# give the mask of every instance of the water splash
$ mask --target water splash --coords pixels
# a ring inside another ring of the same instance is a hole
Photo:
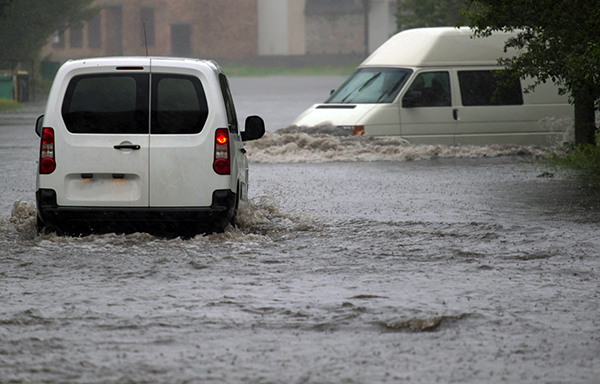
[[[387,330],[398,331],[423,332],[434,332],[438,330],[442,324],[452,323],[470,316],[466,313],[455,316],[438,316],[422,318],[414,318],[407,320],[397,320],[385,321],[378,323]]]
[[[314,127],[299,127],[294,126],[274,132],[267,132],[262,139],[245,144],[250,161],[257,163],[286,163],[325,162],[336,161],[343,162],[408,161],[425,160],[435,158],[475,158],[509,156],[521,156],[546,157],[555,152],[557,147],[509,145],[486,145],[482,146],[466,145],[449,146],[445,145],[414,145],[401,138],[362,136],[353,136],[346,130],[330,126]],[[552,121],[543,124],[554,124],[558,127],[567,124],[563,121],[558,122]]]
[[[259,243],[268,240],[268,234],[297,231],[317,231],[319,227],[315,221],[308,217],[296,214],[283,212],[279,207],[275,197],[268,195],[261,195],[240,206],[237,219],[236,227],[228,226],[224,232],[207,235],[198,235],[190,239],[177,238],[173,239],[164,239],[145,233],[119,234],[112,233],[102,234],[93,234],[79,237],[59,236],[55,233],[37,234],[37,211],[35,205],[27,202],[15,201],[9,219],[0,218],[0,232],[17,235],[28,240],[46,241],[59,244],[78,242],[83,243],[105,242],[117,246],[124,246],[155,241],[165,241],[173,243],[197,242],[224,243]]]

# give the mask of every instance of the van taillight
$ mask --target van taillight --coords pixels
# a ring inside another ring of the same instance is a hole
[[[39,164],[39,170],[40,174],[50,174],[55,170],[56,166],[55,160],[54,135],[54,130],[51,128],[43,128],[41,139],[40,155]]]
[[[230,174],[230,159],[229,140],[228,129],[224,128],[220,128],[216,130],[215,141],[215,155],[214,159],[213,168],[217,174],[224,175]]]

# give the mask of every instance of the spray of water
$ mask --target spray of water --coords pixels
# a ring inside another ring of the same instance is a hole
[[[476,146],[472,145],[414,145],[401,138],[387,137],[353,136],[349,130],[329,125],[323,125],[312,127],[303,127],[293,126],[273,132],[269,132],[260,140],[248,143],[246,147],[251,161],[257,163],[292,163],[341,161],[339,162],[406,161],[426,160],[433,158],[474,158],[508,156],[522,156],[545,157],[560,150],[562,144],[573,139],[572,118],[546,119],[538,123],[543,129],[562,133],[561,138],[547,146],[495,145]]]

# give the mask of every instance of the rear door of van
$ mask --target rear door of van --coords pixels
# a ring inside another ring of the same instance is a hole
[[[44,187],[56,189],[57,193],[57,203],[62,206],[142,207],[148,205],[149,112],[148,108],[149,64],[134,67],[86,68],[73,71],[71,77],[65,81],[66,87],[59,116],[47,113],[45,124],[56,128],[56,171],[44,181]]]
[[[200,70],[175,60],[163,59],[152,59],[151,72],[151,129],[149,163],[149,207],[206,207],[212,204],[212,192],[216,189],[225,189],[218,183],[223,181],[213,170],[215,132],[204,128],[214,126],[215,113],[210,113],[206,92],[218,92],[219,88],[217,81],[207,76]]]

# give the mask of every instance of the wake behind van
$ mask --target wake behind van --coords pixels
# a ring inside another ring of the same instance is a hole
[[[146,231],[154,233],[193,235],[197,233],[223,231],[227,225],[234,224],[239,203],[248,199],[248,161],[242,142],[260,138],[264,133],[264,121],[258,116],[247,117],[244,132],[239,127],[228,81],[220,67],[214,62],[193,59],[152,57],[115,57],[69,61],[60,68],[52,85],[44,115],[37,120],[36,132],[41,138],[36,194],[39,230],[73,233]]]
[[[485,38],[475,38],[469,29],[441,27],[406,30],[395,35],[361,63],[357,70],[323,103],[314,105],[300,115],[292,124],[298,126],[332,125],[347,128],[357,134],[380,136],[399,136],[414,144],[470,144],[475,145],[496,144],[553,145],[563,140],[565,127],[554,128],[557,124],[548,123],[554,119],[570,122],[574,112],[566,96],[559,95],[557,86],[548,83],[537,86],[534,91],[525,94],[522,90],[531,84],[531,80],[516,80],[510,83],[500,81],[495,74],[500,68],[497,59],[514,55],[515,51],[504,53],[504,43],[511,34],[497,33]]]

